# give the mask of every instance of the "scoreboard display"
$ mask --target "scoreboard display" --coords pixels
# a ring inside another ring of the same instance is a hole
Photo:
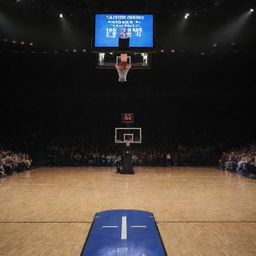
[[[117,48],[118,46],[119,38],[130,38],[130,48],[154,48],[154,18],[153,14],[95,14],[95,28],[94,47],[103,48],[107,47],[112,48]]]
[[[134,123],[134,113],[122,113],[121,116],[121,122],[124,123]]]

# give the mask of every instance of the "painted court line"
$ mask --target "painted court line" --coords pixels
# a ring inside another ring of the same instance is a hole
[[[118,228],[118,226],[102,226],[102,228]]]
[[[131,226],[131,228],[146,228],[148,226]]]
[[[126,216],[122,216],[122,221],[121,236],[121,240],[127,240],[127,218]]]

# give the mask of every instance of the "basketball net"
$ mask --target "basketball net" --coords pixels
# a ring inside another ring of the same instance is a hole
[[[117,62],[115,66],[117,70],[119,76],[119,80],[117,81],[122,82],[127,82],[127,75],[131,67],[131,64],[127,62],[128,58],[127,54],[121,54],[120,57],[121,62]]]

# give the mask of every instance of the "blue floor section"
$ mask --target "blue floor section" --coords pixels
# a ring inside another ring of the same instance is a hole
[[[83,249],[81,256],[163,256],[167,255],[158,230],[153,214],[145,211],[127,210],[111,210],[102,212],[96,214],[94,220]]]

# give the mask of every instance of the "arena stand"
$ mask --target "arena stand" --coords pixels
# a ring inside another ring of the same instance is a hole
[[[133,144],[131,148],[133,156],[133,162],[135,166],[176,166],[181,165],[185,166],[187,165],[191,166],[200,165],[216,165],[219,158],[219,154],[220,150],[218,145],[209,145],[208,142],[204,144],[200,144],[192,142],[170,142],[166,139],[162,139],[159,141],[150,140],[150,144],[146,142],[140,145]],[[86,141],[86,138],[77,138],[68,142],[59,140],[56,141],[47,146],[48,158],[48,166],[55,166],[115,166],[119,164],[121,160],[121,155],[126,145],[117,145],[112,142],[105,142],[101,144]]]
[[[19,152],[8,150],[1,148],[0,151],[0,178],[6,177],[7,175],[11,175],[15,173],[20,172],[27,170],[31,168],[32,160],[29,155],[21,152]]]
[[[236,172],[248,177],[252,178],[256,178],[256,144],[251,144],[253,145],[249,145],[234,149],[223,152],[222,156],[219,160],[219,164],[221,169],[228,171]]]

